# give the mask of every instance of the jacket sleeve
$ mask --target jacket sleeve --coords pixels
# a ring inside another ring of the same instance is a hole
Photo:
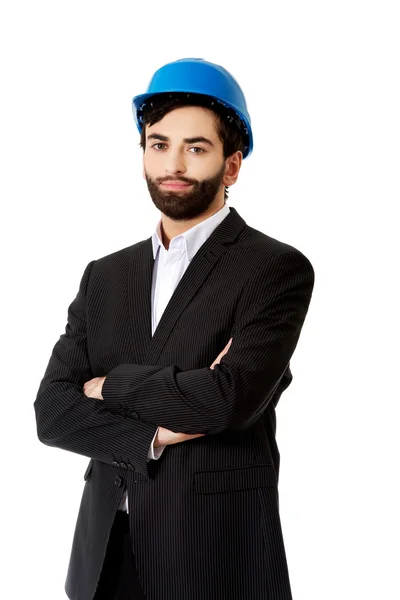
[[[34,405],[38,438],[42,443],[86,456],[107,463],[118,466],[120,462],[133,469],[148,477],[147,456],[158,425],[131,416],[111,413],[103,401],[86,396],[83,391],[83,384],[94,377],[90,367],[87,349],[86,326],[86,292],[91,270],[95,261],[91,261],[84,270],[77,295],[68,308],[68,317],[65,331],[54,346],[48,365],[39,387]]]
[[[166,367],[129,364],[121,364],[108,373],[103,385],[102,394],[107,407],[112,411],[121,404],[134,412],[139,419],[151,420],[173,431],[212,434],[227,430],[234,431],[246,429],[261,416],[274,394],[295,350],[311,299],[314,283],[314,270],[308,258],[294,247],[282,252],[266,264],[260,265],[249,277],[238,302],[230,349],[212,369],[208,367],[184,371],[173,365]]]

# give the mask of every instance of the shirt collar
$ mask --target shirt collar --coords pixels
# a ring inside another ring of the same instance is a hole
[[[171,239],[170,244],[176,239],[181,238],[184,240],[184,244],[189,262],[213,231],[223,220],[230,212],[229,206],[225,203],[221,209],[211,216],[179,235]],[[161,238],[161,224],[162,220],[160,219],[152,236],[153,259],[155,260],[160,246],[163,246]]]

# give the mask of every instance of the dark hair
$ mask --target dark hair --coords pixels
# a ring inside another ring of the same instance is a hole
[[[182,92],[169,93],[165,92],[154,95],[139,108],[140,119],[142,124],[140,144],[144,152],[146,147],[145,124],[151,126],[159,121],[169,112],[177,107],[186,106],[201,106],[209,109],[214,112],[216,119],[216,127],[217,133],[223,144],[223,154],[225,159],[239,150],[243,153],[246,146],[248,146],[248,139],[244,130],[244,124],[235,112],[215,98],[201,94],[190,94]],[[228,186],[225,186],[224,201],[228,200]]]

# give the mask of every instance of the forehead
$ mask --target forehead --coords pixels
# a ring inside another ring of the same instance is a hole
[[[162,119],[155,123],[150,127],[146,125],[146,133],[150,133],[156,130],[158,131],[162,128],[164,134],[169,129],[171,134],[178,131],[184,136],[189,135],[191,133],[196,134],[200,133],[204,135],[206,131],[208,136],[213,136],[213,140],[217,138],[216,129],[216,117],[214,112],[206,108],[195,106],[185,106],[176,108],[167,113]]]

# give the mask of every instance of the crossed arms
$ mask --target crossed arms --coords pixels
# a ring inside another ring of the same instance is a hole
[[[156,447],[164,447],[168,445],[179,443],[200,437],[206,434],[187,434],[174,432],[162,427],[159,427],[153,446]],[[101,377],[96,377],[90,380],[83,385],[83,391],[86,396],[102,400],[104,400],[102,393],[102,389],[106,376]],[[213,369],[216,363],[218,365],[221,359],[226,353],[228,351],[232,341],[232,337],[223,350],[213,362],[210,368]]]
[[[314,271],[308,259],[294,248],[280,252],[266,264],[259,265],[256,271],[250,275],[238,302],[232,344],[229,351],[212,370],[208,367],[184,371],[173,365],[166,367],[130,364],[121,364],[108,373],[102,387],[103,402],[84,395],[82,386],[93,377],[88,360],[86,341],[86,290],[94,260],[85,267],[77,295],[69,307],[66,329],[54,347],[34,404],[38,437],[43,443],[81,454],[111,464],[118,459],[133,465],[138,472],[147,475],[147,453],[158,426],[188,434],[209,434],[247,429],[261,416],[274,393],[296,347],[311,298],[314,282]],[[135,413],[137,418],[120,415],[120,405]]]

